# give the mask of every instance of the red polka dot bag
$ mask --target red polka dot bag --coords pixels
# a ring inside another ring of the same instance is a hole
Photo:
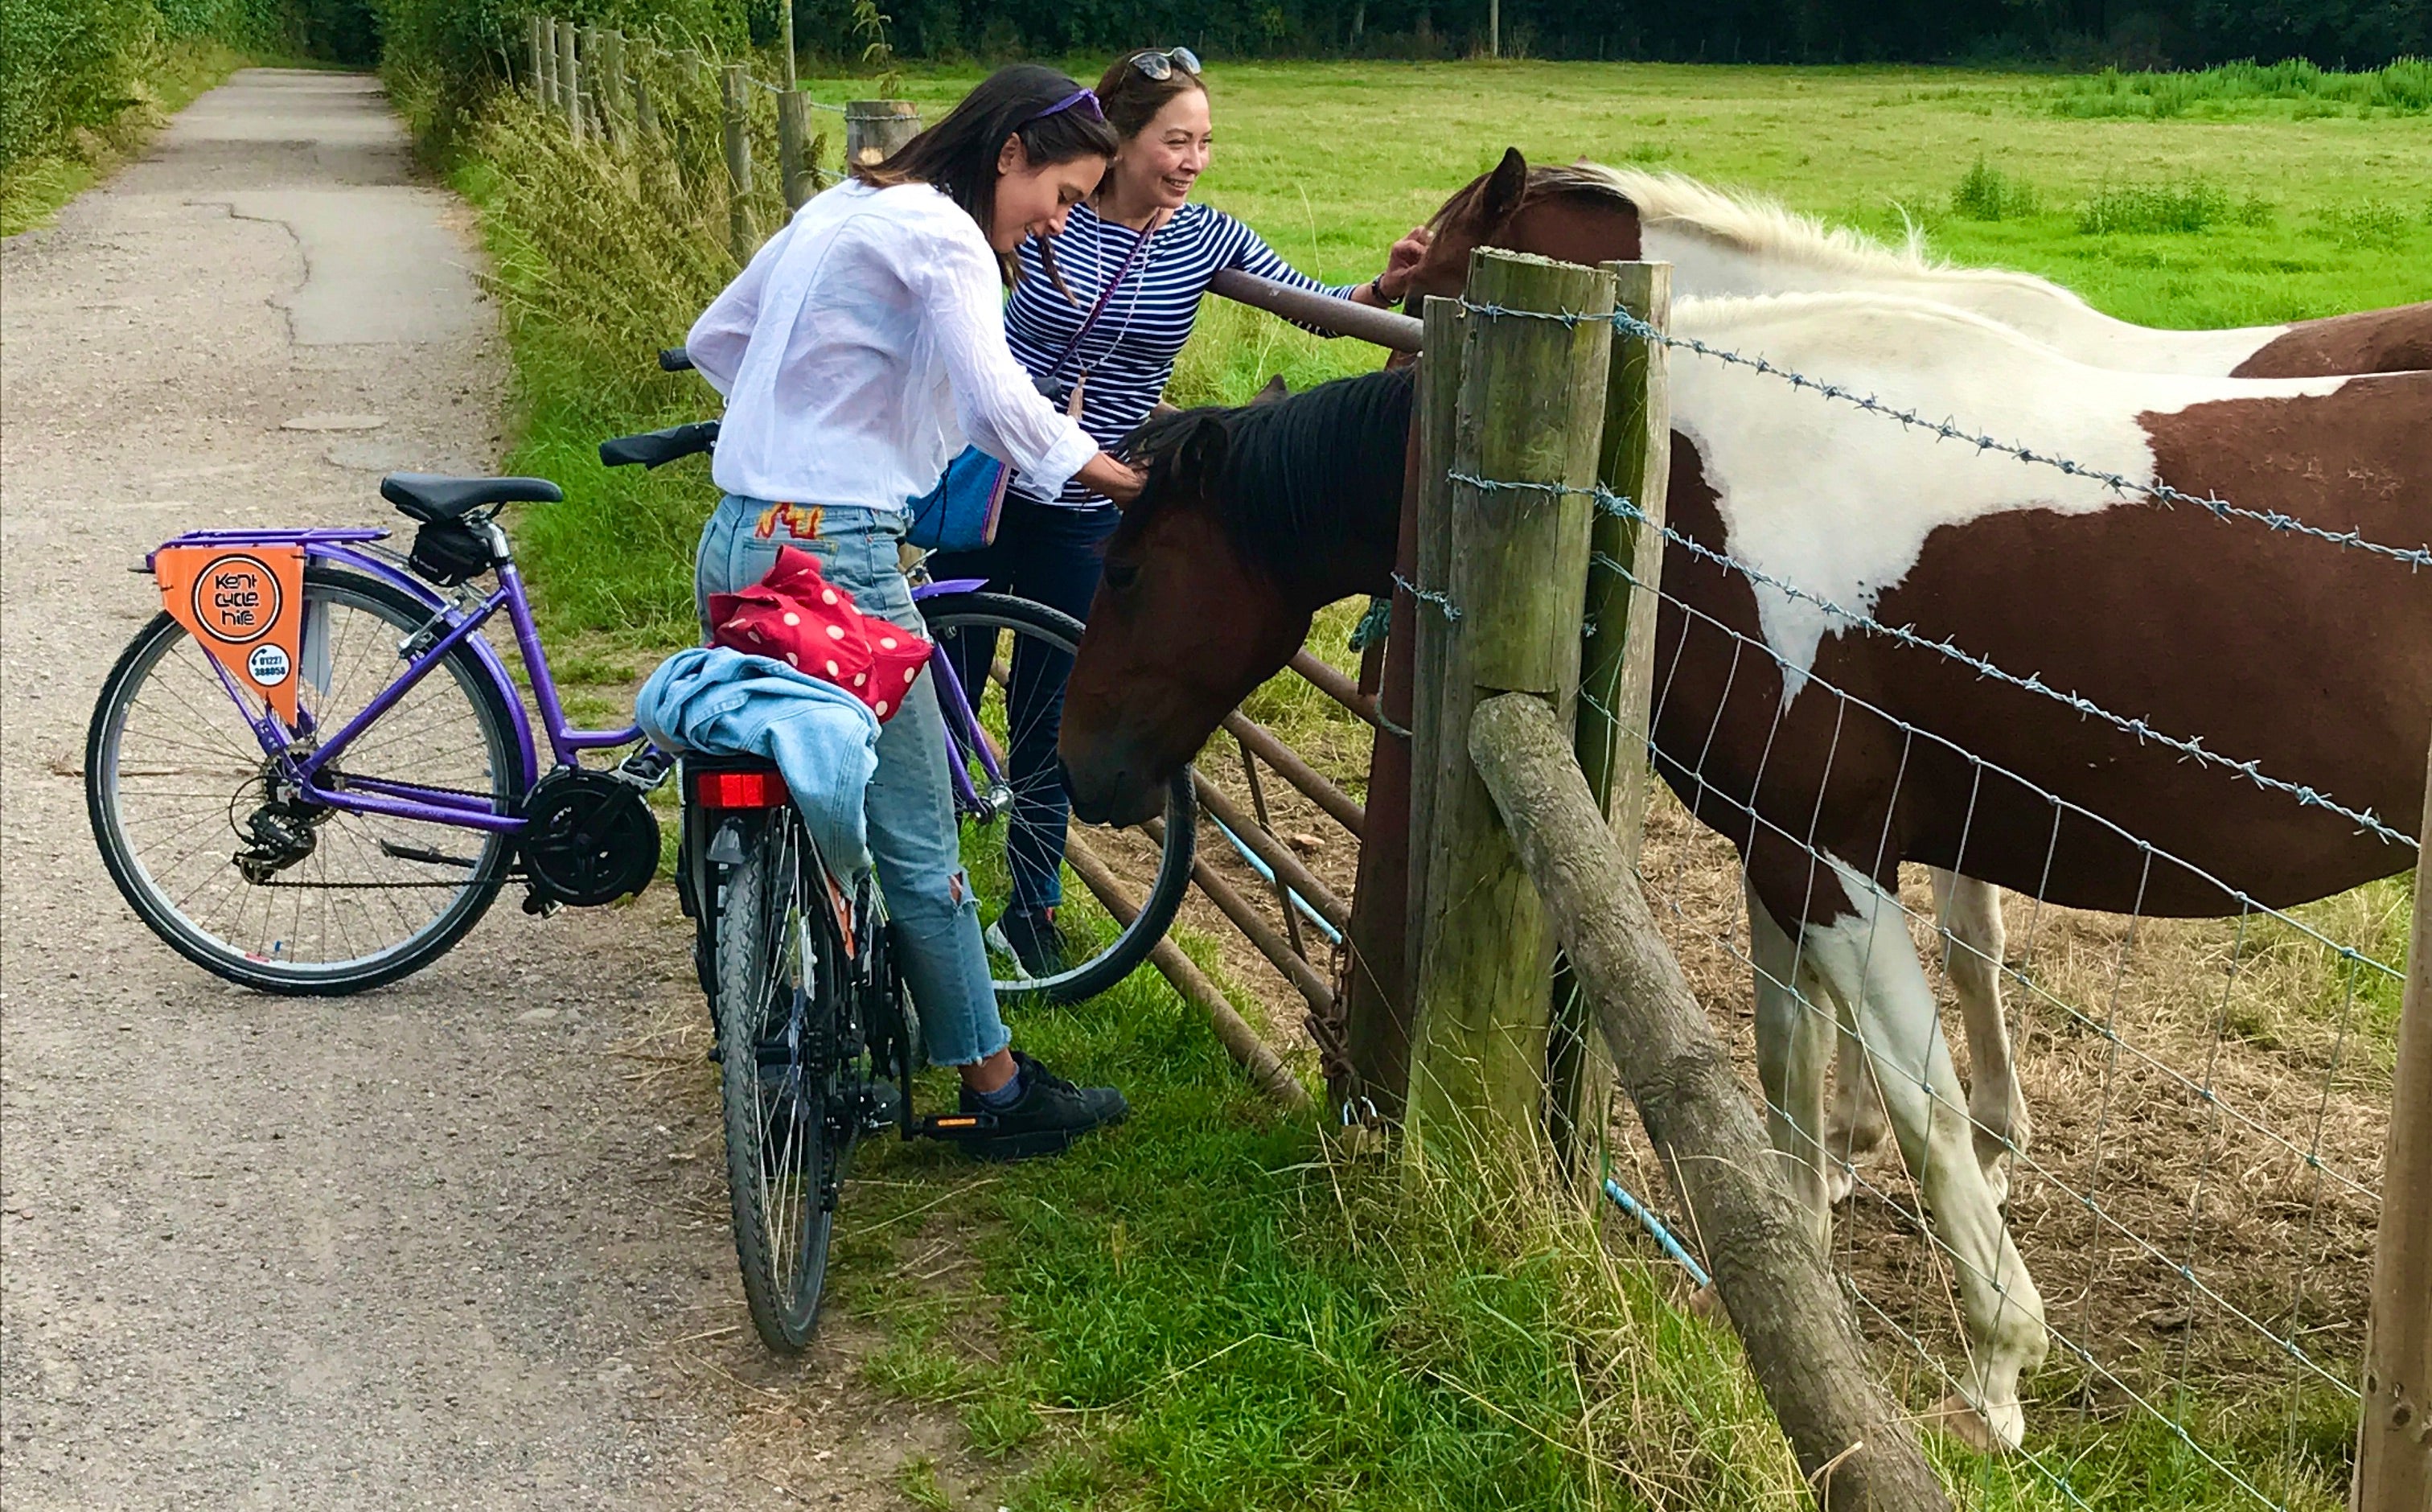
[[[897,710],[932,653],[930,641],[887,620],[863,614],[847,592],[825,582],[813,554],[790,546],[781,549],[776,564],[759,584],[736,593],[709,595],[713,645],[782,661],[853,694],[883,722]]]

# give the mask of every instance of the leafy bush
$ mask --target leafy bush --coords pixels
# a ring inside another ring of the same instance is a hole
[[[2234,223],[2250,227],[2269,224],[2275,211],[2271,202],[2255,194],[2234,202],[2227,192],[2199,176],[2176,181],[2119,183],[2103,182],[2080,212],[2077,229],[2082,234],[2147,233],[2200,234],[2221,224]]]
[[[2041,199],[2032,185],[1994,168],[1981,155],[1952,192],[1951,207],[1954,213],[1968,219],[1985,222],[2020,219],[2037,213]]]
[[[2420,114],[2432,110],[2432,60],[2403,57],[2380,70],[2352,73],[2325,70],[2300,58],[2264,65],[2248,59],[2191,73],[2124,73],[2111,68],[2060,85],[2052,107],[2054,114],[2069,117],[2118,117],[2163,119],[2184,115],[2193,108],[2233,108],[2269,101],[2296,101],[2300,116],[2339,113],[2341,108]]]

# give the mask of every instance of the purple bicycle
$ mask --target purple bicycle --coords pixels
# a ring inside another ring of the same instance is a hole
[[[396,474],[382,480],[381,494],[419,526],[408,554],[380,545],[388,533],[375,528],[205,531],[177,535],[146,559],[175,602],[134,637],[105,682],[90,725],[85,772],[91,824],[110,875],[138,915],[173,948],[222,977],[269,992],[339,995],[393,981],[436,960],[476,925],[507,882],[524,882],[528,912],[610,902],[642,890],[659,867],[658,822],[645,800],[673,764],[633,727],[586,731],[567,722],[498,513],[504,505],[557,502],[562,491],[548,480]],[[914,590],[939,653],[931,661],[955,758],[950,763],[967,862],[989,916],[1004,904],[1021,814],[1065,822],[1054,751],[1054,700],[1045,719],[1008,727],[1009,688],[1033,677],[1062,680],[1081,627],[1056,611],[965,582],[922,583]],[[1195,814],[1187,779],[1176,779],[1144,909],[1123,922],[1068,908],[1071,950],[1055,970],[1031,973],[1008,953],[996,955],[1000,991],[1073,1001],[1106,990],[1140,962],[1170,923],[1189,876]],[[603,461],[655,466],[709,449],[715,421],[604,443]],[[531,688],[531,709],[481,630],[502,613],[512,628]],[[221,598],[254,601],[241,625],[209,620]],[[626,748],[620,763],[585,766],[584,756]]]
[[[583,730],[567,721],[498,512],[560,501],[548,480],[392,474],[380,493],[418,526],[409,553],[384,547],[379,528],[189,532],[147,556],[165,606],[129,643],[103,685],[90,725],[85,768],[89,819],[109,873],[136,913],[174,949],[216,976],[270,993],[341,995],[393,981],[436,960],[473,928],[507,883],[523,882],[527,912],[609,903],[643,890],[662,864],[659,823],[646,799],[680,764],[634,728]],[[801,1350],[816,1326],[833,1215],[854,1143],[892,1122],[904,1136],[964,1136],[979,1120],[910,1113],[919,1041],[876,886],[837,876],[819,857],[775,767],[753,758],[684,756],[675,878],[716,1028],[737,1254],[753,1324],[772,1350]],[[1010,692],[1027,677],[1063,678],[1081,626],[1052,609],[958,581],[915,587],[929,632],[967,867],[988,908],[1001,906],[1023,812],[1064,820],[1053,730],[1009,724]],[[1139,964],[1168,926],[1190,878],[1195,815],[1188,773],[1176,777],[1160,836],[1126,841],[1136,869],[1154,868],[1149,901],[1128,921],[1066,909],[1065,935],[1079,944],[1055,971],[1029,975],[1007,952],[999,990],[1076,999],[1105,989]],[[603,463],[654,466],[709,450],[715,421],[603,443]],[[503,613],[530,682],[530,708],[481,630]]]

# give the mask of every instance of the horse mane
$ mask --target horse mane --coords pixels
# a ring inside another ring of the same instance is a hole
[[[2018,271],[1957,266],[1926,251],[1921,231],[1913,228],[1903,244],[1895,247],[1854,229],[1830,225],[1817,217],[1792,210],[1766,196],[1724,191],[1676,172],[1656,173],[1581,162],[1576,171],[1598,178],[1610,192],[1636,205],[1643,226],[1664,222],[1745,252],[1848,273],[1898,277],[1930,275],[1936,278],[2004,282],[2032,288],[2074,303],[2084,302],[2074,293],[2048,280]]]
[[[1971,310],[1917,296],[1866,291],[1863,292],[1791,292],[1760,296],[1696,297],[1680,298],[1673,308],[1673,331],[1711,341],[1778,320],[1781,316],[1806,314],[1850,317],[1854,329],[1883,339],[1892,339],[1892,328],[1902,326],[1959,341],[1988,342],[2017,353],[2024,360],[2080,367],[2086,365],[2012,326]],[[1904,335],[1896,338],[1906,348],[1913,348],[1916,338]]]
[[[1377,518],[1398,517],[1402,489],[1402,463],[1411,407],[1414,370],[1405,366],[1338,380],[1274,400],[1237,408],[1204,406],[1149,419],[1123,442],[1124,454],[1149,467],[1150,479],[1139,501],[1124,511],[1118,540],[1137,536],[1182,490],[1168,486],[1186,443],[1206,424],[1220,426],[1225,434],[1224,458],[1218,476],[1201,484],[1241,558],[1284,583],[1302,581],[1355,553],[1359,543],[1372,537]]]

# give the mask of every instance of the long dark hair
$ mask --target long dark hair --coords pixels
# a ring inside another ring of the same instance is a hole
[[[1166,79],[1152,79],[1135,65],[1140,58],[1165,54],[1165,49],[1142,48],[1121,55],[1106,71],[1097,87],[1105,114],[1120,138],[1125,142],[1138,135],[1170,101],[1190,91],[1208,92],[1202,76],[1186,70],[1177,62],[1174,63]]]
[[[988,234],[992,229],[999,158],[1007,136],[1019,138],[1033,167],[1092,157],[1112,160],[1120,144],[1115,131],[1103,118],[1080,108],[1043,113],[1076,93],[1081,86],[1061,72],[1038,64],[1012,64],[999,69],[969,93],[943,119],[922,131],[879,164],[854,167],[853,177],[874,188],[925,181],[958,203]],[[1018,262],[999,253],[1000,271],[1008,286],[1018,275]],[[1051,280],[1056,278],[1052,250],[1041,241],[1042,264]]]

